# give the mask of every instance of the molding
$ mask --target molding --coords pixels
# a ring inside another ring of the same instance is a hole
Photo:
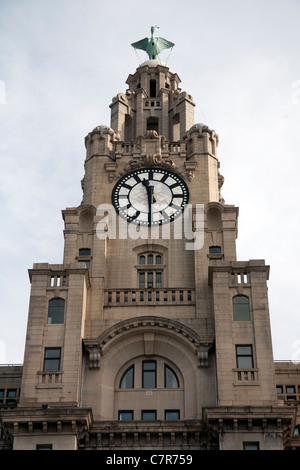
[[[114,340],[119,339],[128,334],[131,334],[136,332],[143,333],[144,337],[150,338],[146,334],[157,332],[174,335],[183,342],[185,342],[196,354],[198,361],[198,367],[208,367],[208,354],[213,345],[214,337],[201,337],[193,330],[178,321],[167,318],[152,316],[147,316],[143,317],[137,317],[125,320],[120,322],[106,330],[101,335],[96,338],[88,338],[83,340],[88,356],[88,364],[91,369],[100,369],[100,359],[106,349]]]

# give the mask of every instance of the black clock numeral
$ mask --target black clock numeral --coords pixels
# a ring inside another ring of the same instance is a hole
[[[136,181],[138,183],[142,182],[141,181],[140,177],[138,176],[140,175],[134,174],[133,177]]]
[[[166,174],[161,178],[160,182],[164,183],[169,177],[169,176],[170,175]]]
[[[161,215],[164,219],[169,219],[170,217],[165,210],[160,210],[162,211],[159,211]]]
[[[122,187],[130,190],[132,189],[132,186],[125,183],[124,184],[123,182]]]
[[[132,216],[129,218],[132,220],[134,220],[139,217],[140,213],[140,211],[136,211],[136,213]]]
[[[180,183],[177,182],[173,184],[168,187],[171,189],[171,190],[178,186],[180,186]]]
[[[172,204],[170,207],[173,209],[181,211],[183,211],[183,208],[182,207],[175,204]]]
[[[128,204],[121,207],[120,206],[120,210],[123,210],[128,209],[133,206],[131,205],[133,204],[129,203]]]

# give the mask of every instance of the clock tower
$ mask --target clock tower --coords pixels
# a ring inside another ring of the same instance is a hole
[[[64,225],[64,254],[62,264],[35,263],[30,271],[31,291],[20,401],[10,427],[15,449],[34,449],[42,445],[58,449],[138,450],[143,449],[242,449],[245,442],[267,449],[283,449],[292,417],[292,411],[277,406],[267,292],[269,269],[263,260],[237,261],[236,254],[238,208],[224,201],[221,192],[223,182],[217,150],[219,137],[208,125],[194,123],[194,102],[192,96],[180,88],[181,79],[157,55],[160,50],[174,45],[162,38],[153,38],[154,28],[151,38],[134,43],[134,47],[145,49],[150,57],[126,78],[127,90],[112,98],[110,124],[96,126],[85,138],[86,153],[82,183],[83,196],[80,205],[62,210]]]

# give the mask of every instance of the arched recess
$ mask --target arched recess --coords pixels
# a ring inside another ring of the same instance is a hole
[[[99,387],[99,397],[97,407],[93,407],[96,415],[103,419],[118,419],[118,408],[117,389],[123,372],[138,358],[142,360],[162,358],[181,378],[181,389],[183,402],[181,418],[196,419],[201,415],[201,404],[198,399],[199,373],[199,368],[208,367],[208,351],[212,346],[213,338],[202,339],[193,330],[177,321],[160,317],[145,316],[122,321],[107,330],[97,338],[84,340],[84,344],[88,354],[88,368],[99,369],[98,383]],[[146,396],[145,389],[142,395]]]
[[[90,205],[85,205],[80,207],[78,211],[79,215],[79,231],[82,232],[92,232],[94,227],[94,217],[96,214],[96,210],[94,206]]]
[[[222,218],[223,206],[219,203],[212,202],[212,203],[207,204],[205,208],[207,226],[208,230],[221,230],[222,228]]]

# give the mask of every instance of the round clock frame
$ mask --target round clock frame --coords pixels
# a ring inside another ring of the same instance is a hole
[[[119,216],[131,223],[141,226],[156,226],[165,224],[171,222],[177,218],[182,214],[189,199],[189,191],[185,182],[179,175],[166,169],[150,167],[152,168],[142,168],[132,171],[121,177],[112,190],[112,203]]]

